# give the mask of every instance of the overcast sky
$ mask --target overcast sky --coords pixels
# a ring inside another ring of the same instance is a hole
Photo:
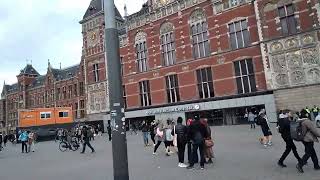
[[[81,26],[79,23],[89,5],[91,0],[4,0],[0,0],[0,93],[2,92],[3,82],[6,81],[6,84],[11,84],[17,81],[16,76],[20,70],[24,68],[27,62],[32,62],[33,65],[40,74],[45,74],[47,66],[48,58],[54,67],[59,68],[59,63],[62,62],[62,67],[66,67],[80,62],[82,43]],[[126,4],[129,14],[138,11],[146,0],[115,0],[115,3],[122,15],[124,14],[123,5]]]

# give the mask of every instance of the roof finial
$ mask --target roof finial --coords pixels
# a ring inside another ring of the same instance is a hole
[[[62,63],[60,61],[60,71],[62,69],[61,65]]]
[[[124,12],[125,18],[128,17],[128,13],[126,3],[124,6]]]

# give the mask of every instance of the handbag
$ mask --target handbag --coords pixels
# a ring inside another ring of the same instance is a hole
[[[206,139],[205,142],[206,147],[213,147],[214,145],[214,141],[211,139]]]

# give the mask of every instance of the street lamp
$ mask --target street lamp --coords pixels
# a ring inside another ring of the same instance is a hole
[[[114,176],[114,180],[129,180],[128,165],[127,145],[124,112],[124,106],[122,94],[123,91],[122,86],[122,79],[120,69],[120,57],[119,46],[118,29],[116,28],[115,17],[115,9],[114,0],[104,0],[105,31],[105,45],[106,53],[105,57],[107,68],[107,72],[108,82],[110,110],[111,123],[113,124],[112,131],[112,138],[113,136],[112,144],[113,162]]]

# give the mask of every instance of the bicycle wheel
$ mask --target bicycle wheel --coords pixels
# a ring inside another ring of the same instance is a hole
[[[68,146],[66,142],[60,142],[59,147],[59,149],[62,153],[63,152],[67,151],[68,147]]]
[[[77,151],[80,145],[75,141],[72,141],[71,143],[71,147],[72,151]]]

